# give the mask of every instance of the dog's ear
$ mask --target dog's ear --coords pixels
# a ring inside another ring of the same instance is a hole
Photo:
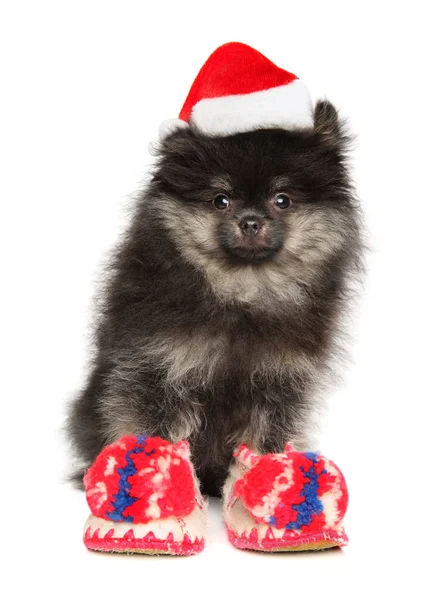
[[[343,126],[339,118],[338,113],[333,104],[326,100],[322,100],[317,102],[314,113],[314,127],[315,133],[319,136],[321,143],[335,147],[341,147],[346,141],[346,135],[344,135]]]
[[[201,137],[191,128],[176,129],[161,140],[156,149],[155,156],[157,156],[159,168],[155,171],[153,181],[166,186],[171,182],[171,188],[182,196],[193,198],[199,189],[206,188],[210,179],[210,157]]]
[[[170,159],[184,165],[193,165],[202,164],[207,159],[204,155],[204,149],[199,137],[191,127],[176,130],[164,138],[160,143],[160,153]]]
[[[195,134],[190,127],[178,127],[174,126],[172,129],[168,128],[164,135],[159,134],[159,139],[150,143],[149,147],[150,155],[160,157],[164,155],[168,156],[171,155],[176,158],[180,155],[185,157],[194,152],[196,147],[195,142]]]
[[[185,154],[191,150],[195,144],[195,138],[190,128],[183,128],[175,129],[169,133],[169,134],[162,138],[161,142],[162,146],[165,151],[170,152]]]

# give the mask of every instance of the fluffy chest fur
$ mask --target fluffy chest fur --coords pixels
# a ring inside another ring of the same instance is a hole
[[[242,377],[250,378],[256,376],[279,377],[285,374],[297,374],[309,376],[314,371],[319,357],[316,352],[304,347],[296,338],[292,330],[285,331],[283,325],[278,323],[268,332],[259,330],[255,323],[249,317],[237,321],[233,319],[233,328],[227,327],[220,330],[204,325],[186,332],[175,331],[165,334],[161,334],[145,342],[141,352],[142,357],[148,364],[153,363],[160,369],[165,368],[165,380],[167,385],[174,386],[184,383],[192,387],[196,385],[203,387],[211,384],[217,378],[221,379],[233,373],[237,373]]]

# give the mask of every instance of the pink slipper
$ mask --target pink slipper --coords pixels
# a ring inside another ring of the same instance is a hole
[[[336,465],[319,454],[296,452],[289,443],[283,453],[259,456],[242,444],[234,454],[236,459],[224,487],[224,514],[230,543],[239,548],[266,551],[290,551],[317,550],[346,545],[348,539],[341,524],[348,504],[348,495],[344,477]]]
[[[157,437],[137,436],[125,436],[116,443],[104,448],[84,477],[87,500],[92,513],[85,525],[84,542],[88,549],[112,552],[188,555],[203,551],[207,522],[205,502],[201,495],[190,458],[188,442],[184,441],[174,444]]]

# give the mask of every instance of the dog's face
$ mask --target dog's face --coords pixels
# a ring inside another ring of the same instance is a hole
[[[214,273],[231,273],[233,268],[240,275],[244,266],[259,273],[284,274],[295,278],[304,285],[321,275],[320,271],[334,256],[345,252],[347,244],[352,243],[355,224],[347,178],[343,162],[344,139],[334,107],[328,103],[318,103],[315,112],[315,126],[313,131],[287,132],[280,130],[262,130],[220,138],[207,138],[191,130],[183,130],[173,135],[164,143],[160,162],[154,178],[154,184],[159,196],[158,204],[164,221],[179,249],[190,262],[207,268],[214,264]],[[276,275],[276,285],[281,284]]]
[[[292,197],[296,198],[296,193],[291,193],[291,184],[288,176],[268,174],[261,175],[255,165],[251,165],[245,176],[237,173],[235,168],[227,169],[225,173],[212,178],[210,190],[213,216],[210,220],[209,235],[215,239],[215,248],[219,247],[224,260],[237,264],[257,263],[272,259],[274,255],[282,249],[289,229],[286,218],[286,213],[290,214],[293,203]]]

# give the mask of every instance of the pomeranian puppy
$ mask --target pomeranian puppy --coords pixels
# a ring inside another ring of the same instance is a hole
[[[222,137],[206,137],[193,127],[174,132],[162,142],[152,180],[139,199],[130,226],[113,257],[96,327],[96,350],[92,371],[85,389],[71,406],[68,423],[69,435],[82,467],[75,479],[79,480],[104,446],[127,434],[153,434],[174,442],[184,438],[190,441],[192,457],[204,494],[219,495],[236,445],[244,442],[260,453],[281,451],[288,440],[298,449],[305,449],[315,391],[322,380],[336,346],[340,321],[352,282],[360,269],[361,244],[359,210],[350,182],[346,160],[348,137],[333,105],[324,100],[315,106],[313,130],[264,129]]]

